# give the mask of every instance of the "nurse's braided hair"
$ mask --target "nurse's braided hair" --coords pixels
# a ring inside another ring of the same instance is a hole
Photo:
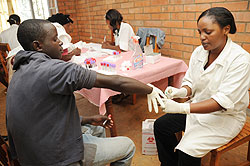
[[[233,34],[237,31],[234,18],[231,12],[227,9],[223,7],[216,7],[208,9],[201,14],[198,19],[197,22],[198,23],[200,19],[204,16],[209,16],[213,18],[218,23],[221,28],[223,28],[228,25],[230,25],[230,29],[229,33]]]
[[[109,20],[110,22],[110,24],[113,28],[113,32],[114,34],[117,29],[117,24],[116,24],[117,22],[120,26],[122,21],[123,21],[123,17],[120,12],[115,9],[111,9],[109,10],[108,11],[105,16],[106,20]]]
[[[42,41],[44,40],[46,36],[46,32],[44,29],[44,25],[50,23],[48,20],[36,19],[30,19],[25,21],[20,24],[17,33],[17,37],[19,42],[23,48],[24,50],[29,51],[33,51],[33,47],[32,45],[33,41],[38,40],[38,41]]]

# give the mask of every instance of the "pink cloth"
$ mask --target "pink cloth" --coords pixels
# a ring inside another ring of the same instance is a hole
[[[117,60],[117,64],[116,71],[117,69],[117,74],[133,78],[138,80],[144,83],[152,83],[156,86],[163,90],[168,86],[168,77],[173,76],[173,86],[178,87],[182,86],[181,85],[182,78],[184,77],[185,73],[188,68],[186,64],[182,60],[165,57],[161,57],[161,59],[158,63],[154,64],[147,64],[142,67],[144,68],[139,69],[126,71],[124,72],[120,70],[121,63],[125,60],[129,60],[131,55],[132,55],[132,52],[125,52],[121,53],[122,58],[118,61]],[[79,91],[78,92],[86,98],[92,103],[99,107],[100,114],[105,114],[106,112],[105,102],[107,101],[110,96],[113,96],[120,93],[108,89],[102,88],[93,88],[89,90],[87,89],[83,89]],[[98,67],[100,68],[100,62],[101,62],[103,58],[96,58]]]

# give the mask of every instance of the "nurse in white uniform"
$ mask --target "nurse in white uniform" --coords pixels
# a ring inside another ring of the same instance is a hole
[[[69,33],[73,32],[72,26],[73,22],[73,21],[70,17],[70,15],[66,15],[61,13],[57,13],[48,18],[49,21],[56,27],[58,35],[59,41],[60,39],[63,43],[63,45],[62,46],[65,52],[62,55],[62,60],[67,61],[72,60],[70,59],[74,56],[78,56],[81,54],[81,50],[80,49],[75,47],[71,41],[72,39]]]
[[[11,14],[13,15],[10,15],[8,20],[6,21],[9,22],[10,26],[9,28],[5,30],[0,33],[0,43],[8,43],[10,47],[11,50],[15,49],[16,47],[20,46],[20,45],[17,38],[17,31],[19,26],[21,22],[21,20],[19,16],[15,14]]]
[[[165,108],[164,110],[167,114],[157,119],[154,125],[154,130],[158,152],[159,159],[162,166],[201,166],[201,158],[213,149],[215,149],[227,143],[235,137],[241,131],[246,119],[246,110],[249,103],[248,91],[250,84],[250,55],[241,47],[232,41],[228,36],[229,33],[233,35],[236,31],[236,26],[233,16],[230,11],[222,7],[215,7],[204,11],[199,17],[197,21],[197,25],[202,45],[196,48],[192,54],[189,65],[189,68],[183,80],[182,88],[178,89],[173,87],[168,87],[165,92],[169,99],[165,100]],[[178,103],[172,100],[174,98],[181,98],[184,97],[190,97],[190,103]],[[182,138],[179,143],[174,134],[180,131],[185,131]]]
[[[115,41],[114,43],[106,41],[103,42],[102,47],[103,48],[116,50],[121,51],[128,51],[133,50],[133,41],[131,38],[131,37],[136,35],[135,34],[132,27],[127,23],[123,22],[123,18],[121,14],[115,9],[110,9],[106,14],[105,16],[107,25],[109,26],[110,30],[112,30],[114,37]]]

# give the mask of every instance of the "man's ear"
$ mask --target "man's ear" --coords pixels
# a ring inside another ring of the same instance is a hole
[[[41,44],[40,42],[36,40],[37,41],[33,41],[32,44],[32,46],[35,51],[42,51]]]

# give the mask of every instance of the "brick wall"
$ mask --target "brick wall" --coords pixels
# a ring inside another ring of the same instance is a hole
[[[110,39],[110,31],[107,26],[104,17],[105,14],[108,9],[114,8],[120,11],[124,18],[124,21],[129,23],[133,28],[136,34],[139,27],[154,27],[162,29],[166,34],[165,44],[161,50],[162,54],[170,57],[182,59],[187,63],[194,48],[200,45],[199,36],[196,28],[196,21],[201,12],[211,7],[222,6],[228,8],[233,14],[235,18],[238,31],[235,35],[230,35],[233,41],[237,42],[239,44],[249,52],[250,52],[250,0],[57,0],[59,11],[66,14],[70,14],[74,21],[74,32],[71,34],[74,42],[81,40],[88,42],[101,42],[106,34],[109,41]]]

